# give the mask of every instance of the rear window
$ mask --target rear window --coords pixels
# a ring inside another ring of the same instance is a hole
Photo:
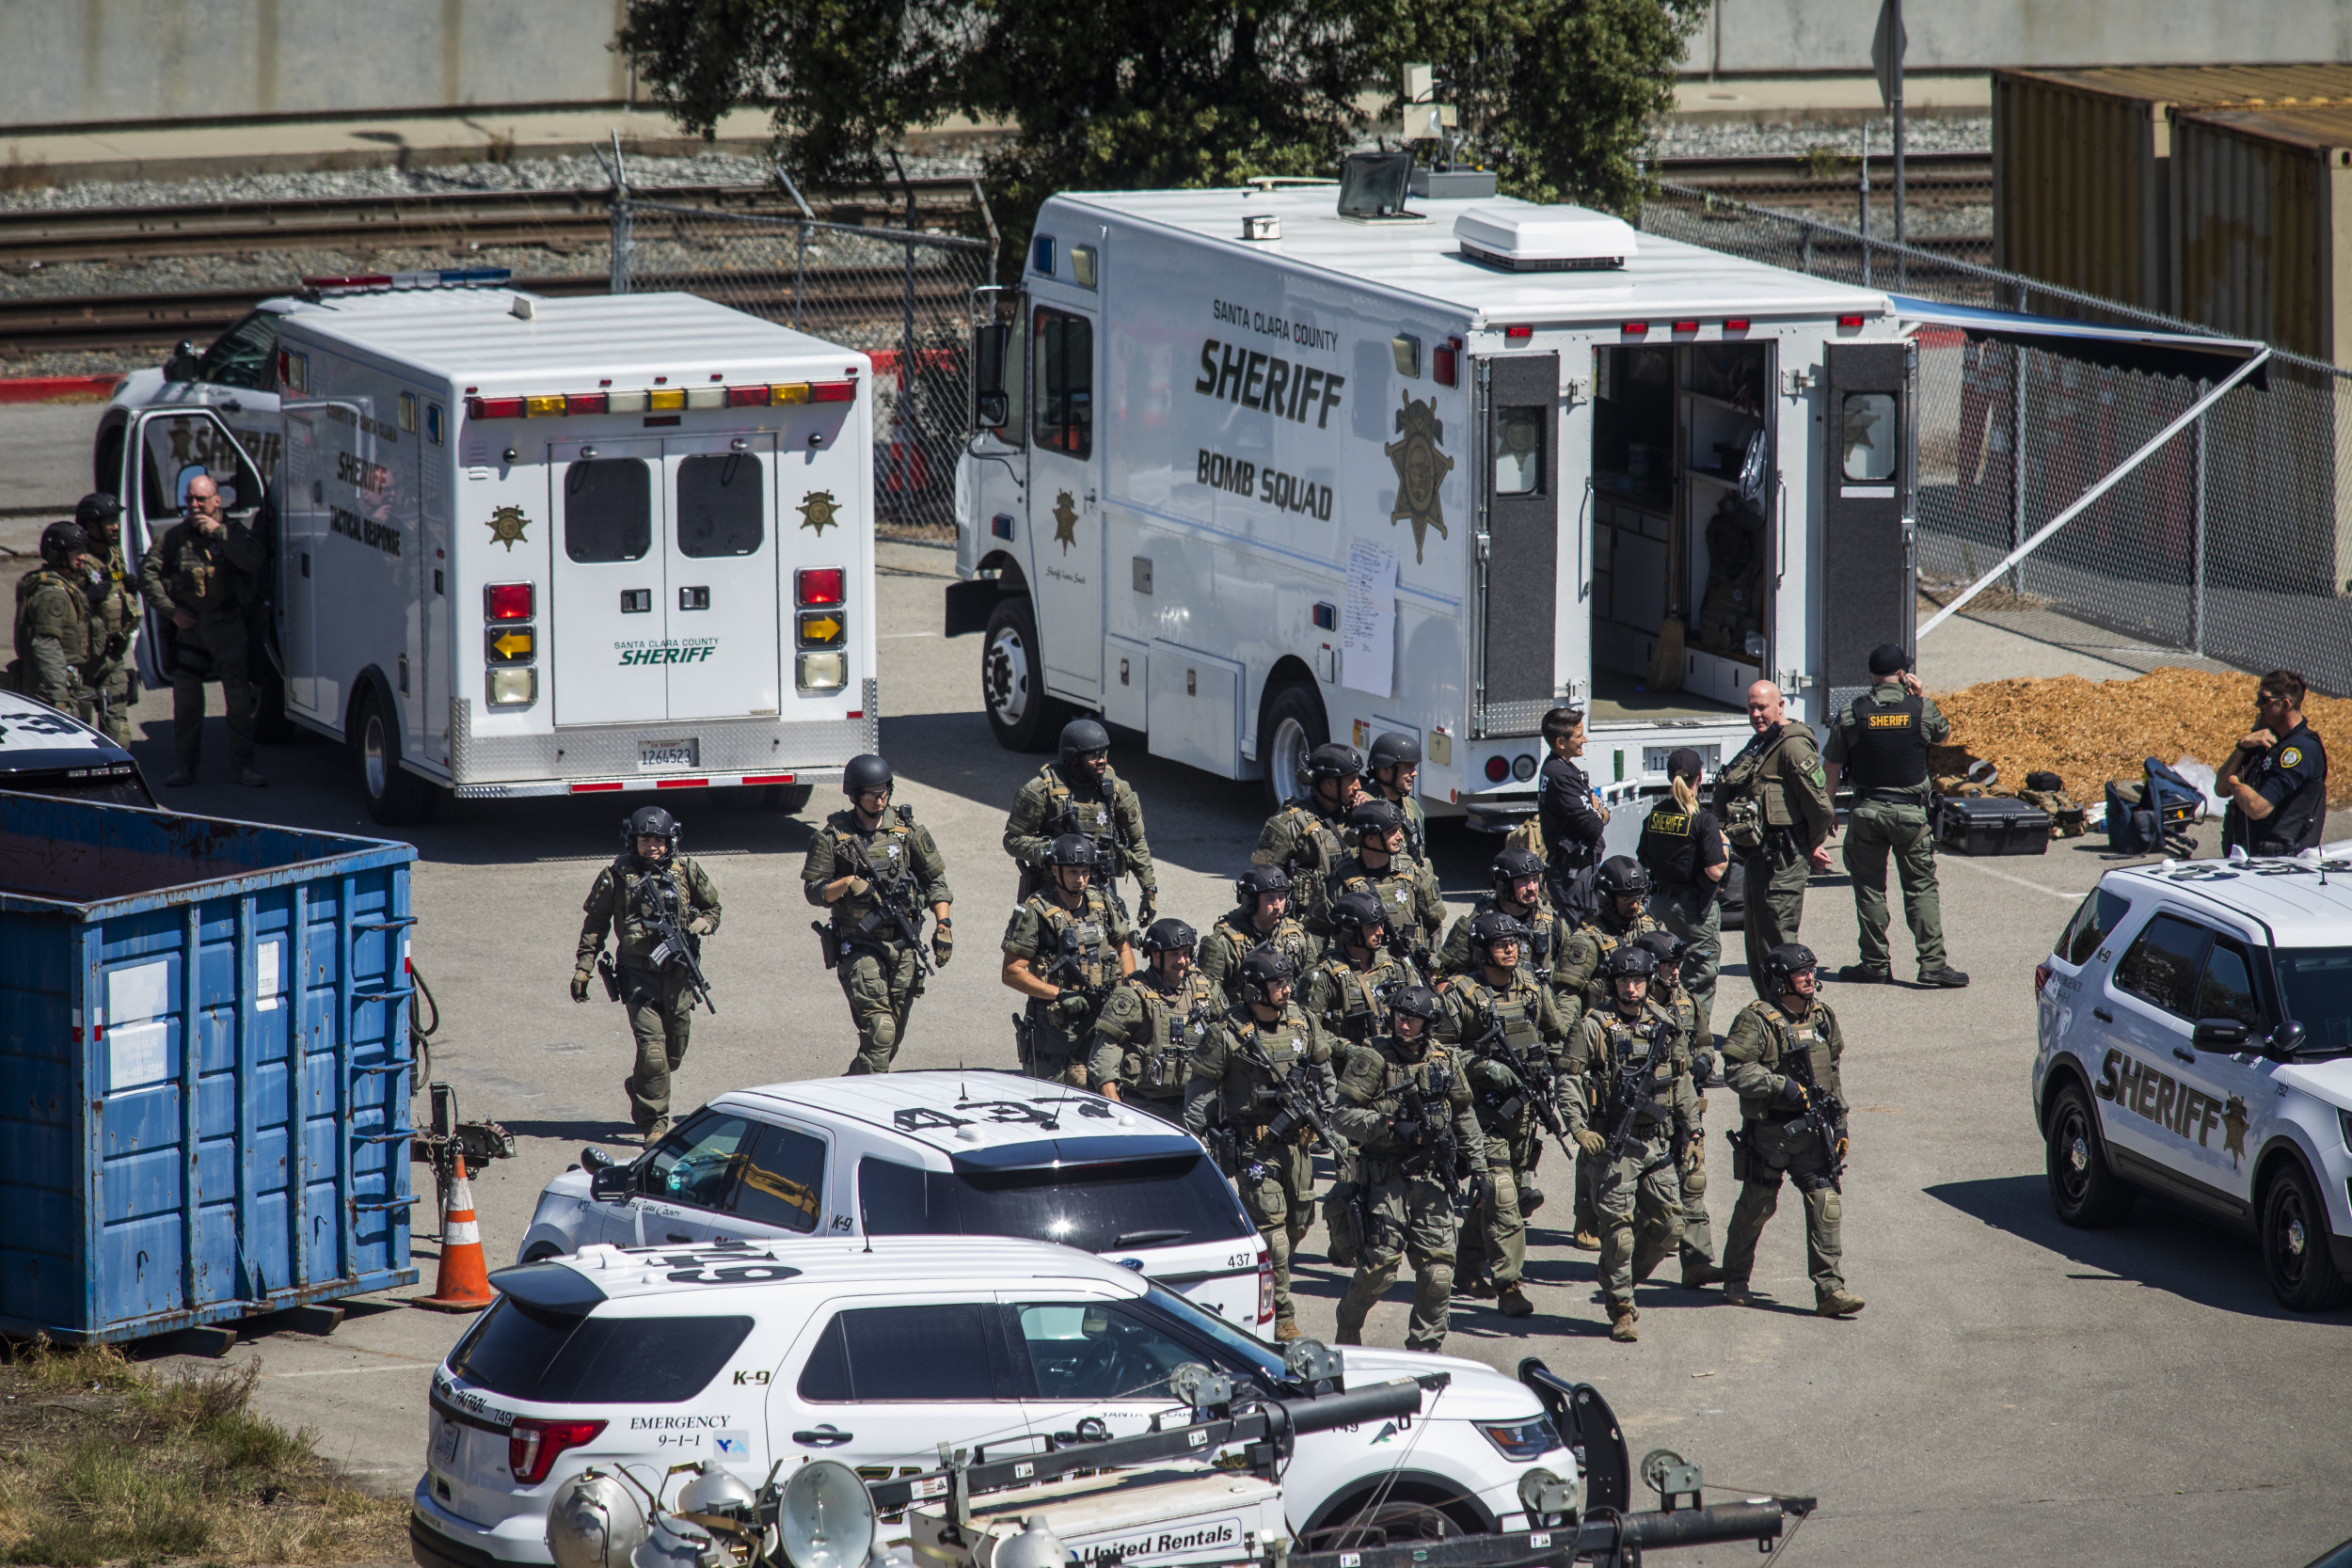
[[[67,777],[64,773],[49,772],[14,773],[0,768],[0,790],[110,804],[154,808],[157,804],[141,778],[135,773],[107,776]]]
[[[866,1233],[997,1235],[1055,1242],[1095,1252],[1232,1239],[1251,1233],[1230,1189],[1209,1162],[1196,1154],[1115,1164],[1000,1172],[927,1172],[870,1158],[861,1162],[859,1200]]]
[[[648,465],[641,459],[625,458],[573,462],[565,472],[564,519],[564,544],[569,560],[583,563],[606,563],[640,560],[648,553],[652,540],[651,482]]]
[[[2056,946],[2057,955],[2071,965],[2079,966],[2087,962],[2129,910],[2129,900],[2101,887],[2087,896],[2074,913]]]
[[[659,1403],[691,1400],[714,1379],[750,1333],[755,1320],[745,1316],[651,1318],[602,1317],[553,1311],[502,1296],[460,1344],[450,1359],[451,1370],[476,1386],[515,1399],[537,1402]]]

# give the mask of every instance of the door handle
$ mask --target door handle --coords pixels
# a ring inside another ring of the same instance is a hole
[[[828,1424],[816,1429],[797,1431],[792,1433],[793,1441],[801,1445],[826,1448],[841,1446],[853,1440],[854,1433],[841,1432]]]
[[[2193,1066],[2197,1061],[2197,1055],[2193,1051],[2187,1050],[2176,1045],[2171,1048],[2171,1053],[2176,1059]]]
[[[681,611],[707,610],[710,608],[710,589],[707,586],[691,586],[679,588],[679,608]]]
[[[2111,1023],[2115,1021],[2112,1013],[2103,1006],[2094,1006],[2092,1010],[2093,1016],[2100,1021]]]
[[[692,1244],[694,1239],[690,1236],[682,1233],[672,1232],[667,1234],[666,1239],[671,1243]]]

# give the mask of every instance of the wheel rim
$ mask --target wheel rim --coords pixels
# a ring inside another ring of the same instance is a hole
[[[1344,1524],[1323,1532],[1322,1550],[1351,1549],[1372,1543],[1377,1530],[1388,1542],[1449,1540],[1462,1535],[1461,1527],[1440,1509],[1407,1500],[1392,1500],[1375,1510],[1362,1511]]]
[[[387,755],[387,736],[380,714],[371,710],[363,729],[362,754],[366,787],[371,798],[381,799],[387,787],[389,776],[389,761]]]
[[[2056,1173],[2062,1196],[2069,1205],[2078,1205],[2083,1201],[2090,1183],[2092,1154],[2087,1127],[2078,1109],[2070,1105],[2061,1115],[2056,1141],[2059,1157],[2056,1164]]]
[[[1019,630],[1007,626],[991,641],[983,663],[983,697],[990,711],[1004,728],[1017,728],[1029,710],[1031,679],[1029,652]]]
[[[2274,1240],[2273,1252],[2280,1277],[2292,1286],[2300,1283],[2307,1266],[2308,1228],[2301,1195],[2292,1184],[2283,1186],[2274,1205],[2273,1215]]]
[[[1297,798],[1299,792],[1295,782],[1312,749],[1310,736],[1303,723],[1295,718],[1286,716],[1277,722],[1269,752],[1269,764],[1278,795],[1285,801]]]

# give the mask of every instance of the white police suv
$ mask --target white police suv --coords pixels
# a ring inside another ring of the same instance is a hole
[[[581,1164],[548,1182],[516,1256],[526,1262],[601,1243],[631,1246],[824,1234],[850,1237],[921,1234],[1015,1236],[1078,1246],[1140,1272],[1249,1329],[1272,1324],[1273,1267],[1261,1237],[1197,1138],[1146,1111],[1006,1070],[913,1071],[771,1085],[721,1095],[628,1165],[590,1148]]]
[[[2080,906],[2036,975],[2040,1046],[2033,1077],[2034,1108],[2046,1138],[2049,1192],[2060,1219],[2078,1227],[2113,1225],[2127,1216],[2138,1193],[2155,1194],[2255,1235],[2272,1292],[2289,1309],[2316,1312],[2352,1300],[2352,844],[2309,858],[2166,863],[2109,872]]]
[[[1144,1433],[1157,1417],[1190,1418],[1168,1383],[1176,1367],[1196,1362],[1232,1378],[1239,1404],[1297,1392],[1281,1353],[1138,1273],[1070,1247],[1010,1239],[882,1236],[858,1242],[831,1237],[628,1250],[605,1244],[492,1275],[501,1298],[472,1326],[433,1375],[425,1471],[412,1494],[411,1552],[421,1568],[480,1568],[551,1561],[545,1539],[549,1503],[588,1465],[624,1468],[652,1489],[673,1465],[713,1460],[756,1487],[780,1465],[829,1456],[873,1479],[935,1468],[943,1444],[1009,1457],[1053,1443]],[[1445,1535],[1526,1528],[1519,1485],[1581,1479],[1545,1400],[1571,1392],[1584,1431],[1606,1435],[1605,1472],[1624,1480],[1623,1439],[1591,1388],[1553,1381],[1546,1396],[1476,1361],[1349,1346],[1340,1353],[1345,1387],[1415,1376],[1426,1391],[1421,1416],[1298,1435],[1282,1481],[1286,1518],[1301,1535],[1374,1523],[1399,1536]]]
[[[92,725],[27,696],[0,689],[0,790],[84,800],[103,803],[154,808],[158,804],[132,755]]]

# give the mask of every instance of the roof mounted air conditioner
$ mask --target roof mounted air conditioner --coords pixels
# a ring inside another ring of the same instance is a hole
[[[1462,257],[1503,270],[1520,272],[1609,270],[1622,267],[1638,250],[1637,232],[1620,219],[1571,205],[1536,207],[1477,206],[1459,215],[1454,227]]]

